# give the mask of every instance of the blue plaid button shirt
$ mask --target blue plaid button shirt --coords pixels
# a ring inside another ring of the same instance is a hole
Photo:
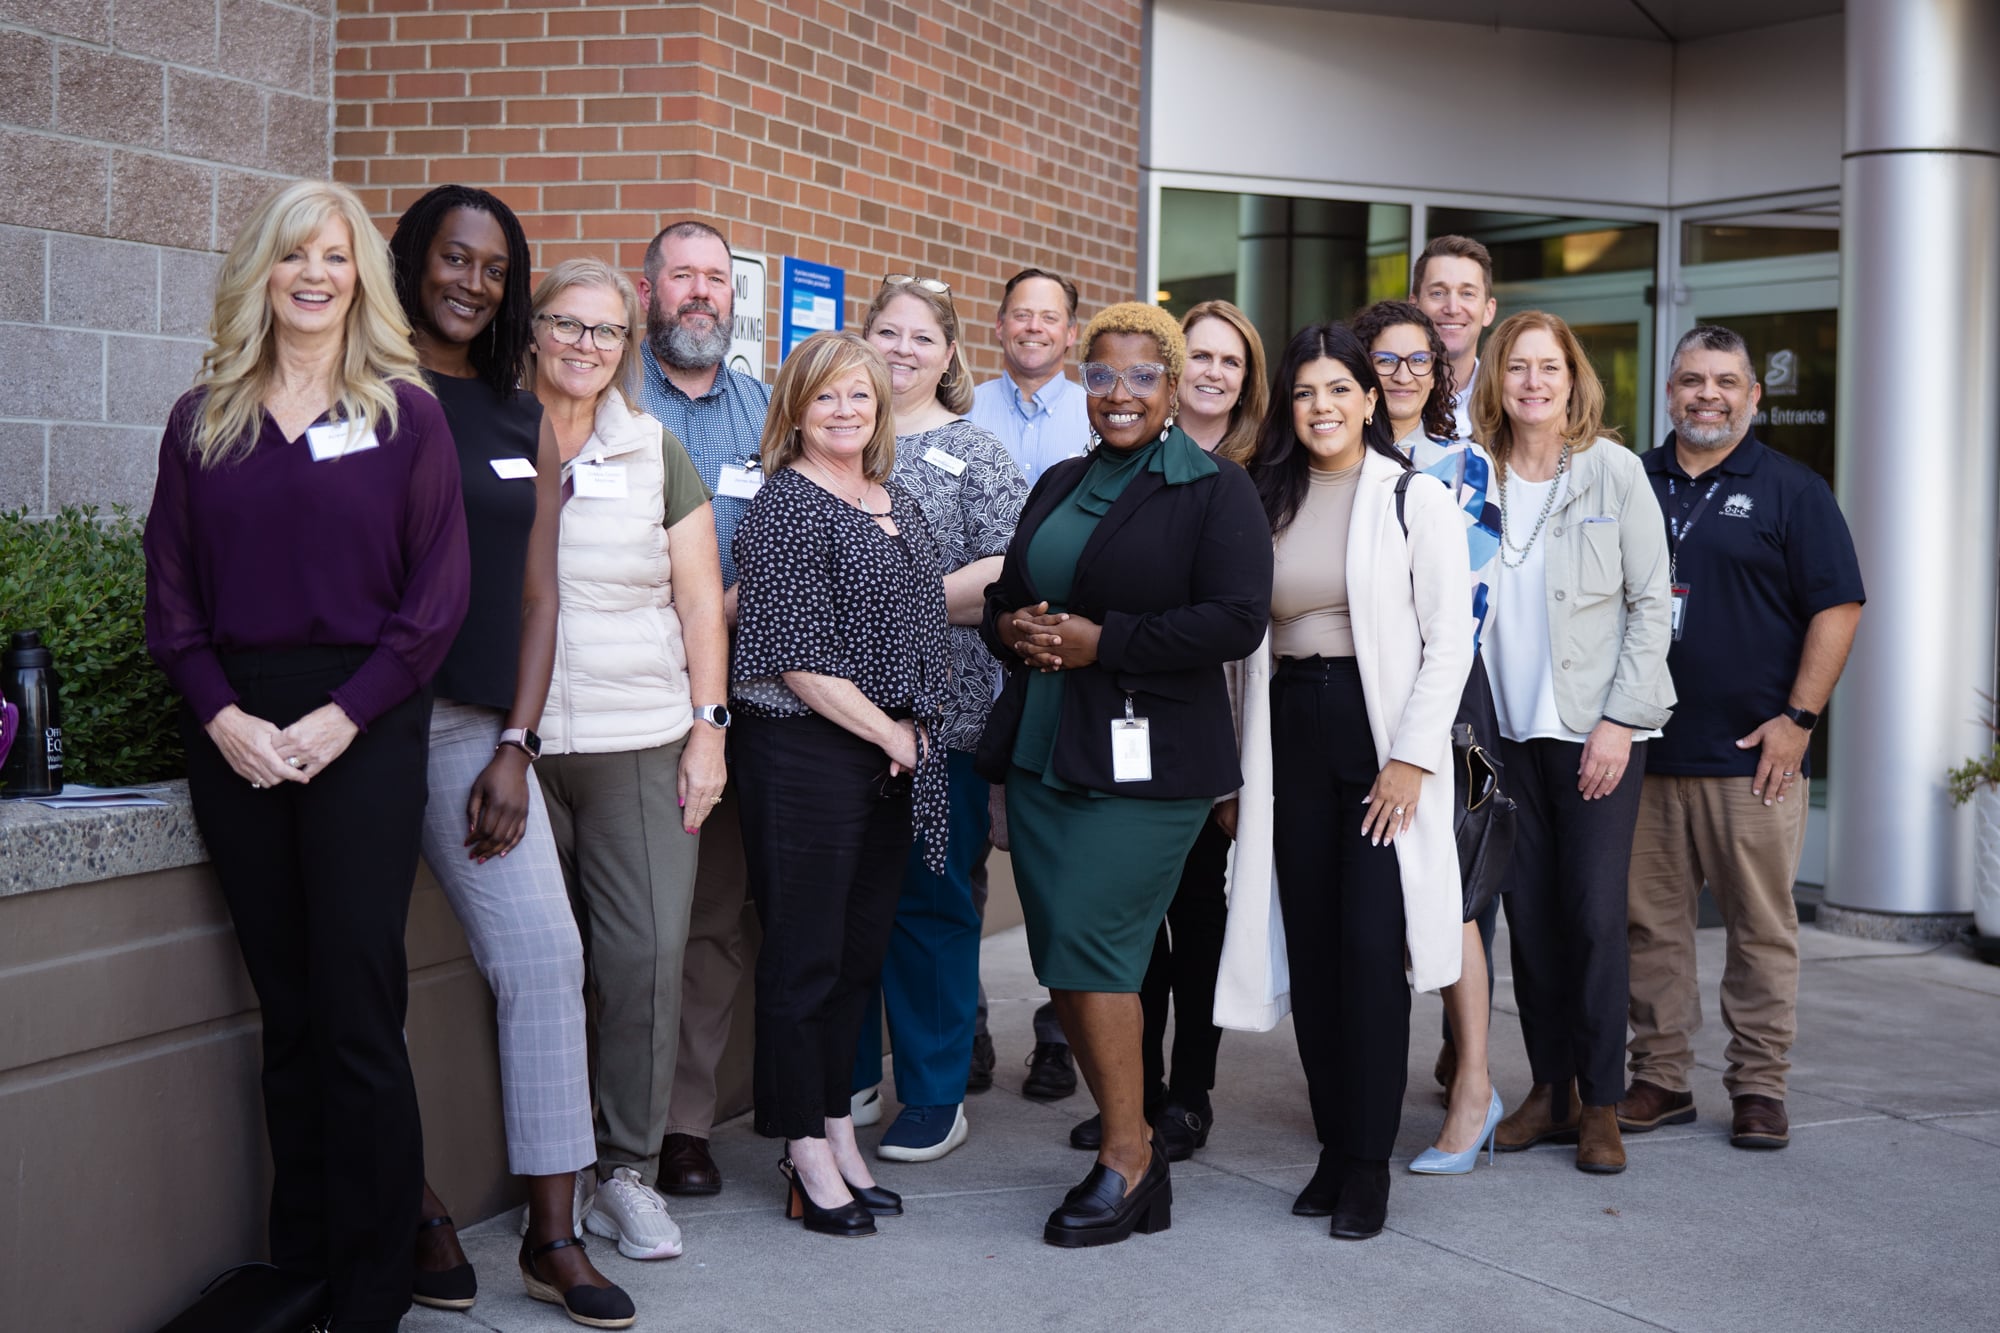
[[[681,442],[711,495],[721,563],[722,582],[725,589],[738,582],[731,546],[733,534],[750,501],[718,493],[723,468],[757,458],[771,392],[765,383],[721,365],[708,392],[692,399],[666,378],[649,345],[638,344],[643,371],[639,405]]]

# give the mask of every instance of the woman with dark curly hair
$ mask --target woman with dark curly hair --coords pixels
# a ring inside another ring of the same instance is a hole
[[[582,1190],[577,1171],[596,1160],[584,1027],[582,951],[541,790],[531,774],[555,654],[560,460],[557,444],[533,392],[517,387],[532,340],[529,251],[520,224],[506,204],[486,191],[453,185],[431,190],[402,215],[390,242],[400,297],[426,381],[438,397],[457,446],[471,557],[471,609],[436,678],[423,852],[458,917],[497,1002],[503,1101],[511,1168],[528,1179],[529,1227],[519,1260],[527,1292],[596,1327],[627,1327],[636,1317],[631,1299],[593,1268],[575,1232]],[[466,1309],[476,1298],[476,1281],[440,1199],[426,1186],[418,1237],[415,1300],[439,1308]]]
[[[1085,332],[1083,376],[1094,440],[1090,454],[1050,466],[1032,491],[985,609],[982,633],[1009,673],[979,748],[981,775],[1005,783],[1012,854],[1036,976],[1048,987],[1101,1115],[1102,1143],[1091,1172],[1046,1222],[1045,1241],[1063,1248],[1107,1244],[1170,1224],[1171,1188],[1166,1159],[1144,1115],[1141,990],[1155,936],[1212,803],[1240,783],[1223,665],[1254,650],[1268,613],[1272,554],[1254,488],[1240,466],[1205,452],[1173,423],[1187,353],[1180,327],[1158,307],[1123,302],[1100,312]]]

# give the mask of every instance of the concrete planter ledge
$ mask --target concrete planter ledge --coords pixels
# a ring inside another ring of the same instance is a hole
[[[0,898],[79,884],[200,864],[209,858],[194,821],[185,780],[176,780],[143,789],[167,803],[163,806],[55,810],[25,799],[0,802]]]

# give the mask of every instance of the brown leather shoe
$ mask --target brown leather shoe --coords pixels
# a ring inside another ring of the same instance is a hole
[[[1519,1151],[1545,1141],[1564,1143],[1575,1141],[1577,1133],[1577,1107],[1574,1080],[1558,1087],[1538,1083],[1513,1112],[1501,1120],[1496,1128],[1494,1143],[1499,1151]],[[1555,1106],[1559,1095],[1561,1105]]]
[[[1733,1147],[1755,1150],[1775,1150],[1785,1148],[1789,1142],[1789,1121],[1784,1101],[1766,1096],[1747,1094],[1732,1098],[1734,1109],[1730,1141]]]
[[[1584,1106],[1579,1116],[1577,1166],[1580,1171],[1599,1174],[1615,1174],[1626,1170],[1626,1158],[1615,1110],[1613,1106]]]
[[[1691,1091],[1674,1092],[1646,1080],[1634,1079],[1623,1099],[1616,1105],[1616,1117],[1619,1129],[1625,1133],[1643,1133],[1662,1126],[1692,1123],[1697,1118]]]
[[[705,1196],[719,1193],[722,1186],[721,1174],[709,1151],[707,1139],[683,1133],[670,1133],[663,1139],[657,1186],[662,1193],[679,1196]]]

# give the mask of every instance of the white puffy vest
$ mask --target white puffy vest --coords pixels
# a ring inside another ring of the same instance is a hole
[[[673,606],[664,504],[663,427],[650,416],[631,410],[615,389],[603,396],[589,440],[562,471],[566,482],[576,465],[595,462],[623,464],[627,489],[623,499],[569,497],[561,513],[558,560],[560,597],[554,670],[540,731],[547,752],[604,753],[652,748],[680,739],[692,726],[689,676],[680,620]]]

